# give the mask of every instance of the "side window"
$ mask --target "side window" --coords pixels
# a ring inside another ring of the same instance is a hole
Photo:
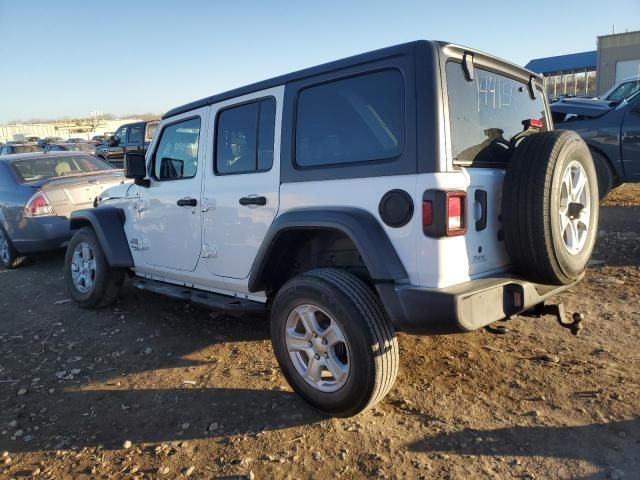
[[[125,143],[126,129],[127,128],[123,127],[119,129],[118,129],[115,134],[114,136],[117,141],[118,145],[122,145]]]
[[[306,88],[300,92],[297,105],[295,144],[296,164],[301,167],[310,167],[389,159],[400,156],[404,148],[404,81],[401,73],[397,69],[370,73]]]
[[[128,143],[133,143],[138,144],[142,143],[143,130],[143,126],[141,125],[136,125],[129,128],[128,139]]]
[[[200,116],[166,126],[161,132],[161,137],[154,155],[154,170],[155,178],[159,180],[175,180],[193,178],[197,174],[199,140],[201,125]]]
[[[147,142],[151,142],[156,131],[158,126],[158,122],[154,122],[152,123],[148,123],[146,126],[145,141]]]
[[[276,104],[274,99],[266,99],[261,101],[228,108],[221,111],[218,116],[216,135],[216,173],[221,174],[230,174],[249,173],[270,170],[273,164],[275,119]]]

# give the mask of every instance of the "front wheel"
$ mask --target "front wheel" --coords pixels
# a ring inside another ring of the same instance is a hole
[[[108,264],[102,248],[92,228],[84,227],[76,232],[69,243],[65,258],[64,274],[66,289],[70,296],[83,308],[100,308],[112,304],[116,299],[124,280],[124,270],[119,268],[113,268]]]
[[[271,335],[274,352],[285,377],[293,389],[308,402],[317,408],[332,415],[347,416],[355,415],[375,405],[389,392],[396,378],[399,364],[397,338],[379,300],[368,286],[352,274],[336,269],[316,269],[297,276],[284,285],[276,295],[271,312]]]

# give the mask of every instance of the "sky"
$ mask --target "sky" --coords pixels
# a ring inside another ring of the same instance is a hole
[[[0,1],[0,122],[37,118],[88,117],[93,110],[118,115],[149,112],[160,113],[187,102],[267,78],[366,51],[418,39],[446,40],[482,50],[522,65],[534,58],[596,50],[596,36],[610,34],[614,24],[617,32],[640,30],[640,0],[598,0],[478,1],[458,0],[278,1],[137,0],[92,2],[69,0]]]

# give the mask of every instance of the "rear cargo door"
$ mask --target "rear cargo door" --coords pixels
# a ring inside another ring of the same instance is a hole
[[[547,113],[543,92],[536,87],[532,98],[529,84],[503,74],[476,66],[473,75],[466,75],[461,63],[451,60],[446,64],[449,128],[453,171],[463,171],[468,176],[466,249],[470,276],[477,277],[509,266],[509,261],[502,235],[501,212],[502,186],[511,155],[523,137],[546,129]]]
[[[496,169],[468,168],[470,183],[467,192],[468,209],[466,242],[470,276],[476,276],[482,273],[504,268],[510,263],[502,240],[500,206],[501,200],[501,193],[504,176],[504,170]]]

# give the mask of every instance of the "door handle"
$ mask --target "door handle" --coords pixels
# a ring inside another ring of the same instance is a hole
[[[251,205],[262,206],[266,205],[267,201],[266,197],[262,196],[249,196],[247,197],[242,197],[239,201],[240,205],[247,206]]]
[[[186,197],[181,199],[177,200],[177,205],[183,207],[193,207],[197,206],[197,200],[193,198]]]
[[[481,213],[478,219],[475,224],[476,231],[480,231],[484,230],[487,226],[487,220],[488,216],[487,207],[487,192],[481,189],[475,190],[475,201],[479,203],[481,209]]]

